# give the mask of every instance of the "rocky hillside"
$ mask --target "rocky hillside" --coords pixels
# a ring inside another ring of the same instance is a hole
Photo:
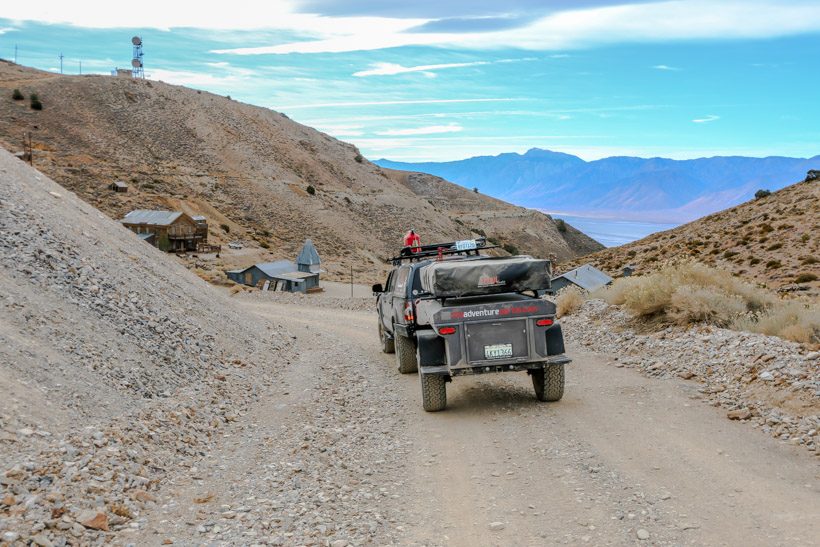
[[[210,218],[211,238],[220,243],[240,239],[249,247],[238,252],[229,251],[207,266],[214,271],[263,259],[292,258],[305,238],[312,237],[324,260],[323,266],[332,275],[347,274],[351,265],[363,281],[384,268],[383,258],[393,254],[402,234],[412,225],[428,241],[471,237],[478,230],[523,252],[568,259],[602,247],[573,229],[560,233],[552,219],[439,180],[434,184],[413,185],[405,175],[391,174],[364,159],[354,147],[293,121],[282,114],[201,91],[145,80],[122,79],[105,76],[59,76],[0,61],[0,144],[10,151],[20,151],[25,134],[32,134],[35,166],[113,218],[119,218],[133,208],[178,208]],[[12,100],[13,90],[38,94],[44,109],[31,110],[28,100]],[[114,194],[105,187],[118,178],[131,184],[128,194]]]
[[[4,546],[29,537],[35,545],[96,544],[106,531],[139,529],[138,518],[153,501],[156,489],[168,472],[190,468],[221,430],[255,400],[257,387],[276,380],[280,364],[292,354],[283,328],[262,320],[248,321],[230,299],[72,194],[0,149],[0,435],[0,541]]]
[[[561,264],[561,269],[565,270],[582,263],[590,262],[611,273],[618,274],[625,264],[635,264],[639,271],[651,271],[668,261],[689,258],[722,268],[775,289],[814,296],[820,295],[820,180],[807,180],[787,187],[768,196],[753,200],[668,231],[654,234],[633,243],[601,251],[583,259]]]

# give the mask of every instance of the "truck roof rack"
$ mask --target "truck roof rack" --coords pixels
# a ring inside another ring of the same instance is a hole
[[[399,265],[405,261],[410,262],[433,258],[445,255],[471,255],[478,256],[480,250],[498,248],[498,245],[487,245],[486,237],[482,237],[471,240],[458,241],[428,244],[418,247],[404,246],[401,250],[399,255],[388,260],[394,265]],[[469,246],[469,242],[474,242],[475,246]],[[412,249],[418,249],[414,253]]]

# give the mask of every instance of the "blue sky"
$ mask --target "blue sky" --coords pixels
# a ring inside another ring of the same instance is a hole
[[[409,161],[448,160],[541,147],[572,153],[588,160],[616,154],[684,158],[718,155],[783,155],[807,157],[820,153],[820,75],[820,2],[759,0],[712,2],[697,0],[623,3],[603,0],[557,1],[512,0],[503,3],[491,0],[398,2],[311,0],[271,2],[240,2],[204,9],[201,4],[143,1],[135,13],[130,5],[105,2],[60,2],[45,0],[34,6],[8,2],[0,8],[0,57],[11,59],[17,44],[19,63],[47,70],[59,70],[58,53],[64,53],[64,72],[75,75],[82,59],[83,73],[105,73],[130,64],[130,36],[140,34],[145,42],[145,72],[150,78],[203,89],[284,112],[292,118],[357,145],[367,157]]]

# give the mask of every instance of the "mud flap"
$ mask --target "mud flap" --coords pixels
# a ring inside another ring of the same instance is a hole
[[[564,341],[562,333],[561,325],[556,323],[546,331],[547,353],[548,356],[556,355],[560,355],[565,353]]]
[[[422,367],[435,366],[442,366],[446,365],[446,353],[444,340],[433,331],[423,331],[416,331],[418,364]]]

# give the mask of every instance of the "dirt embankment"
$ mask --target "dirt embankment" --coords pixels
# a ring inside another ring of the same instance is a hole
[[[15,543],[8,538],[34,538],[37,545],[96,542],[112,532],[136,529],[167,474],[190,469],[229,423],[237,420],[257,398],[259,388],[275,379],[290,350],[290,338],[280,325],[264,321],[248,322],[236,305],[164,254],[140,241],[135,235],[6,152],[0,151],[0,318],[0,503],[1,543]]]

